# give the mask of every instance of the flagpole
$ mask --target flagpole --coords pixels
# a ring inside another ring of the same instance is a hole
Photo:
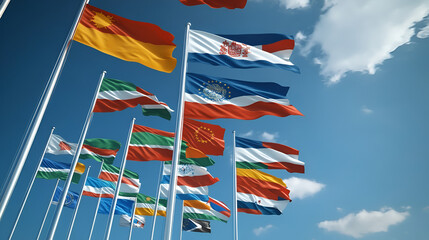
[[[153,240],[155,228],[156,220],[157,216],[157,212],[160,198],[160,185],[162,177],[164,167],[164,163],[162,161],[161,163],[160,172],[159,174],[157,190],[156,200],[154,212],[154,217],[152,225],[151,236],[151,238],[149,239]]]
[[[91,228],[90,233],[88,240],[90,240],[92,236],[93,230],[95,223],[98,211],[98,209],[100,204],[101,198],[102,193],[103,195],[103,189],[101,189],[101,192],[98,198],[98,200],[95,212],[93,219],[93,220]],[[98,179],[102,171],[103,163],[104,165],[104,160],[102,160],[102,161],[99,172],[98,177]]]
[[[22,149],[15,161],[16,164],[10,177],[0,203],[0,221],[11,197],[20,175],[40,125],[51,96],[68,54],[73,37],[85,6],[90,0],[84,0],[80,9],[80,11],[70,31],[67,39],[64,44],[47,84],[34,114],[21,144]],[[3,13],[6,9],[2,9]]]
[[[74,224],[75,219],[77,214],[80,203],[80,202],[84,188],[86,182],[91,168],[91,166],[89,166],[85,176],[84,183],[81,190],[79,197],[77,201],[76,207],[74,211],[73,217],[70,225],[69,228],[67,239],[68,240],[70,239]]]
[[[3,0],[3,1],[0,6],[0,18],[1,18],[5,11],[11,0]]]
[[[184,206],[184,202],[182,199],[182,210],[181,217],[180,232],[180,236],[179,240],[182,240],[183,228],[183,222]]]
[[[30,192],[31,192],[32,187],[34,182],[37,175],[38,170],[40,166],[43,161],[44,157],[50,141],[50,139],[55,129],[55,127],[54,126],[51,130],[48,140],[45,147],[42,155],[38,164],[32,177],[32,179],[26,191],[26,193],[16,220],[15,221],[13,228],[9,236],[9,240],[11,240],[13,236],[14,232],[16,228],[21,215],[24,208]]]
[[[52,222],[47,240],[53,240],[55,233],[61,214],[63,207],[73,176],[82,148],[91,120],[93,115],[93,111],[96,101],[97,95],[101,86],[104,77],[107,71],[103,71],[100,77],[97,88],[93,97],[93,99],[81,134],[74,158],[71,164],[70,172],[69,173],[65,184],[64,189],[61,195],[58,206],[57,206],[53,221]]]
[[[52,202],[53,198],[54,198],[57,187],[60,180],[61,179],[57,179],[57,181],[52,195],[50,200],[49,205],[46,212],[44,217],[40,228],[36,239],[37,240],[39,239],[44,226],[45,221],[49,212]]]
[[[184,40],[183,58],[182,67],[181,86],[179,94],[178,109],[175,134],[174,146],[171,173],[169,192],[166,221],[165,225],[164,236],[164,240],[171,240],[172,230],[173,226],[174,214],[176,195],[177,175],[177,171],[181,149],[182,139],[183,120],[183,116],[184,104],[183,105],[185,87],[186,83],[187,61],[188,56],[187,49],[188,45],[189,33],[191,23],[187,23]]]
[[[135,212],[137,201],[137,196],[134,202],[133,210],[131,219],[131,223],[130,228],[128,240],[131,240],[132,232],[134,225]]]
[[[135,118],[133,118],[131,123],[127,141],[126,146],[122,160],[117,182],[115,192],[114,198],[113,198],[109,215],[108,227],[107,227],[104,240],[108,240],[110,237],[110,233],[113,221],[117,199],[117,198],[119,194],[122,177],[125,169],[126,164],[126,160],[128,152],[129,145],[135,120]]]
[[[236,163],[236,140],[235,136],[236,134],[234,130],[233,132],[233,157],[232,161],[233,177],[233,208],[234,214],[233,212],[234,220],[233,224],[234,232],[234,240],[238,240],[238,223],[237,204],[237,182]]]

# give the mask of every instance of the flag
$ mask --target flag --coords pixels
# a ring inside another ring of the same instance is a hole
[[[82,195],[84,195],[92,197],[113,198],[114,196],[116,187],[114,183],[100,179],[91,177],[88,177],[83,189]]]
[[[177,60],[171,55],[176,46],[173,42],[174,36],[170,33],[163,30],[158,26],[150,23],[140,22],[127,19],[87,4],[81,18],[73,39],[74,40],[105,53],[126,61],[137,62],[150,68],[160,71],[169,73],[173,71]]]
[[[52,134],[50,138],[46,152],[51,154],[58,155],[66,154],[70,155],[74,155],[75,151],[77,147],[77,144],[68,142],[60,136],[55,134]]]
[[[185,92],[185,105],[184,116],[188,118],[211,120],[221,118],[230,118],[246,120],[252,120],[267,115],[271,115],[281,117],[285,117],[291,115],[303,115],[294,106],[290,105],[289,100],[285,98],[289,88],[274,83],[266,82],[251,82],[213,77],[192,73],[187,73],[187,82]]]
[[[210,197],[208,202],[205,202],[197,200],[187,200],[183,201],[184,206],[183,207],[183,218],[187,219],[191,218],[192,219],[217,220],[222,221],[226,223],[230,217],[231,213],[230,209],[222,202],[214,199]]]
[[[224,137],[225,129],[217,125],[201,122],[185,118],[183,126],[183,139],[188,142],[188,145],[193,147],[199,150],[208,155],[223,155],[224,147]]]
[[[292,71],[298,73],[300,72],[299,68],[287,59],[282,58],[276,55],[253,46],[242,43],[206,32],[195,30],[190,30],[189,36],[188,60],[192,62],[202,62],[214,65],[223,65],[235,68],[248,68],[273,67]]]
[[[183,219],[183,228],[182,226],[183,231],[193,232],[210,233],[211,233],[210,221],[191,219]]]
[[[129,170],[125,169],[124,172],[122,179],[121,178],[120,192],[123,193],[137,194],[139,191],[141,185],[138,174]],[[103,164],[102,166],[102,170],[98,178],[108,181],[117,183],[118,179],[120,170],[120,168],[107,164]]]
[[[241,169],[237,169],[237,207],[239,212],[243,212],[251,214],[274,215],[280,215],[290,200],[289,195],[290,191],[286,188],[286,184],[281,179],[258,170],[250,169]]]
[[[139,228],[144,228],[145,223],[145,219],[143,216],[135,215],[134,216],[134,226],[132,227]],[[126,215],[121,215],[120,222],[120,226],[129,227],[130,227],[131,223],[131,218],[133,217]]]
[[[213,178],[206,168],[193,165],[179,165],[178,167],[176,192],[177,198],[184,200],[191,199],[199,199],[203,201],[209,201],[208,192],[208,186],[215,183],[220,180],[217,178]],[[161,191],[161,197],[166,198],[168,197],[169,188],[170,184],[171,166],[165,164],[163,170],[163,174],[160,187]]]
[[[108,164],[112,164],[120,148],[121,144],[114,140],[98,138],[94,138],[92,139],[86,139],[83,144],[80,156],[79,158],[84,159],[93,159],[100,162],[104,162]]]
[[[65,202],[64,201],[64,206],[70,208],[75,209],[79,198],[79,194],[75,192],[71,191],[68,191]],[[63,191],[63,188],[59,186],[58,185],[55,191],[54,196],[52,203],[53,204],[57,205],[60,200],[61,195]]]
[[[254,169],[284,169],[291,173],[295,172],[304,173],[304,163],[298,160],[299,151],[293,148],[281,144],[252,140],[240,137],[236,137],[236,164],[237,168]]]
[[[134,125],[127,156],[127,160],[142,161],[158,160],[159,161],[171,161],[173,152],[174,142],[174,133],[164,131],[139,125]],[[182,150],[180,156],[180,162],[184,164],[192,164],[202,166],[209,166],[214,164],[214,161],[199,151],[186,146],[186,144],[182,142]]]
[[[135,107],[141,104],[143,113],[146,116],[159,116],[168,120],[171,120],[171,114],[169,113],[174,111],[169,108],[167,104],[158,100],[156,96],[131,83],[118,80],[105,78],[103,81],[99,91],[94,109],[94,112],[108,112],[121,111],[130,107]]]
[[[127,198],[122,198],[118,197],[116,205],[114,214],[117,215],[127,215],[131,216],[132,212],[134,201]],[[112,203],[113,198],[100,198],[100,203],[98,211],[98,213],[103,214],[109,214]]]
[[[45,158],[43,158],[42,162],[38,169],[36,176],[37,178],[50,179],[57,179],[66,180],[68,176],[69,171],[70,173],[71,164],[64,163],[55,161]],[[73,175],[72,182],[77,184],[85,170],[85,165],[81,163],[77,163],[75,170]]]
[[[224,7],[230,9],[241,8],[242,10],[245,6],[247,2],[247,0],[180,0],[184,5],[191,6],[205,4],[211,7],[212,8],[220,8]]]
[[[155,198],[139,193],[137,196],[137,203],[135,211],[136,216],[137,215],[142,215],[153,216],[156,202],[156,198]],[[166,216],[167,199],[159,199],[157,214],[157,216]]]

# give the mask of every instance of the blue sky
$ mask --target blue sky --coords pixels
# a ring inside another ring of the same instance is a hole
[[[298,0],[249,0],[244,10],[212,9],[206,6],[186,7],[178,1],[159,0],[155,1],[103,1],[93,0],[92,5],[127,18],[156,24],[174,35],[177,47],[173,54],[179,64],[171,74],[158,72],[138,64],[119,60],[78,43],[74,43],[39,130],[14,194],[0,225],[0,236],[7,236],[16,217],[24,192],[45,145],[51,127],[55,125],[57,134],[72,142],[77,142],[100,74],[105,69],[108,77],[129,81],[156,95],[175,110],[177,105],[183,38],[186,22],[192,22],[191,28],[219,34],[260,33],[279,33],[295,35],[297,44],[291,59],[302,70],[300,74],[272,68],[240,70],[190,62],[188,71],[249,81],[276,82],[290,87],[288,98],[305,116],[294,116],[283,118],[268,116],[250,121],[227,119],[207,121],[227,128],[225,156],[212,158],[217,162],[209,171],[221,180],[210,188],[210,195],[232,207],[231,145],[233,129],[240,136],[285,144],[300,150],[300,159],[306,163],[306,174],[290,174],[281,170],[265,171],[285,180],[291,190],[292,201],[281,216],[259,216],[239,213],[239,239],[281,239],[292,238],[296,240],[365,239],[371,240],[426,239],[428,234],[429,208],[428,170],[429,102],[427,57],[429,53],[429,3],[424,0],[403,1],[397,0],[330,0],[320,1]],[[21,140],[79,7],[79,1],[12,1],[0,21],[1,117],[1,149],[3,161],[0,171],[0,182],[4,185]],[[167,131],[174,131],[175,117],[170,121],[154,117],[144,117],[138,107],[120,112],[96,114],[86,137],[114,139],[124,144],[131,119],[137,117],[136,123]],[[32,239],[36,235],[56,181],[37,179],[18,228],[15,239]],[[154,197],[160,162],[129,162],[126,167],[141,174],[142,192]],[[71,239],[84,239],[88,236],[96,199],[84,196]],[[212,222],[212,234],[184,233],[182,239],[232,239],[232,220],[227,223]],[[55,239],[64,239],[72,213],[71,209],[64,209]],[[146,228],[135,230],[133,238],[149,239],[152,217],[146,217]],[[120,226],[116,218],[112,231],[112,239],[126,239],[128,229]],[[108,216],[98,216],[93,239],[101,239]],[[81,160],[84,164],[93,166],[89,176],[96,176],[100,164],[94,161]],[[180,206],[177,207],[173,237],[178,240]],[[157,226],[157,239],[161,239],[165,220],[160,217]],[[71,161],[71,157],[47,155],[51,159],[65,162]],[[80,184],[71,186],[72,191],[80,191]],[[124,153],[121,148],[115,165]]]

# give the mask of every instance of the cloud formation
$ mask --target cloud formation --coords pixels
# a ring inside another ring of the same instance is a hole
[[[309,36],[307,44],[302,51],[307,54],[316,47],[320,47],[322,54],[320,58],[321,74],[327,78],[329,84],[336,83],[349,72],[361,72],[371,74],[375,74],[377,67],[381,65],[385,60],[392,58],[391,53],[399,47],[410,42],[411,37],[415,35],[415,24],[422,21],[429,13],[429,1],[425,0],[412,0],[408,1],[398,0],[361,0],[357,1],[353,0],[325,0],[324,13],[320,16],[320,20],[315,26],[313,33]],[[422,29],[420,36],[426,36],[425,31]]]
[[[420,29],[421,30],[417,33],[417,37],[423,39],[429,37],[429,21],[426,26],[424,28]]]
[[[296,9],[308,7],[310,2],[309,0],[279,0],[280,5],[284,6],[287,9]]]
[[[368,108],[369,107],[363,106],[361,110],[364,114],[372,114],[373,112],[373,110]]]
[[[261,138],[264,140],[269,141],[273,141],[277,138],[279,134],[277,132],[273,133],[264,132],[261,134]]]
[[[285,182],[287,186],[290,191],[290,195],[291,199],[303,199],[314,195],[323,189],[326,185],[318,182],[306,179],[294,177],[290,177],[292,178],[282,180]]]
[[[254,234],[257,236],[258,236],[266,232],[270,229],[273,228],[273,225],[269,224],[269,225],[264,226],[253,229]]]
[[[336,232],[356,238],[360,238],[367,234],[381,232],[387,232],[389,227],[400,223],[404,221],[409,215],[409,211],[398,212],[391,208],[383,208],[379,211],[372,211],[368,212],[365,209],[356,214],[352,213],[340,219],[332,221],[324,221],[319,223],[318,227],[324,229],[328,231],[332,231]]]

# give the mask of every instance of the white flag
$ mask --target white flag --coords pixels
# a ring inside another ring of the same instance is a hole
[[[74,155],[75,151],[77,147],[77,144],[68,142],[61,137],[61,136],[54,134],[52,134],[47,148],[47,153],[53,154],[56,155],[60,155],[65,154]]]
[[[141,228],[143,228],[145,223],[145,219],[144,217],[139,215],[135,215],[134,218],[134,227]],[[129,227],[130,227],[131,219],[131,217],[127,215],[121,215],[120,222],[120,226]]]

